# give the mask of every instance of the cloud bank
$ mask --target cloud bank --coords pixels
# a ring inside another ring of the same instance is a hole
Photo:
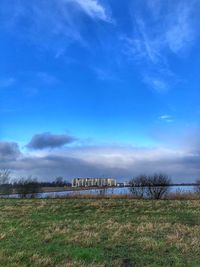
[[[43,135],[37,135],[33,136],[30,146],[35,149],[54,148],[54,150],[30,151],[20,152],[17,143],[9,142],[0,142],[0,168],[6,168],[11,170],[14,177],[26,176],[31,175],[36,176],[41,180],[51,180],[58,176],[62,176],[69,180],[75,177],[115,177],[120,180],[127,180],[136,175],[143,173],[150,174],[156,172],[164,172],[171,176],[174,182],[191,182],[196,180],[200,174],[200,147],[195,146],[193,141],[190,146],[183,146],[173,149],[168,147],[160,146],[150,148],[140,147],[113,145],[80,145],[75,144],[70,146],[60,147],[65,144],[69,144],[73,141],[64,135],[45,134]],[[195,137],[197,141],[199,137],[197,133]],[[194,143],[199,146],[199,141]]]

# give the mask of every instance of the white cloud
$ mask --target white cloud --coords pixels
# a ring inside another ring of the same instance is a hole
[[[195,32],[193,27],[192,14],[193,9],[195,9],[195,2],[176,1],[178,2],[169,5],[168,10],[161,16],[161,8],[160,10],[160,14],[157,14],[157,19],[156,23],[152,20],[150,21],[142,16],[137,16],[135,25],[138,31],[139,38],[132,38],[136,43],[136,52],[138,47],[138,51],[140,55],[141,53],[140,48],[142,47],[144,51],[142,55],[146,57],[154,63],[157,63],[157,60],[163,60],[163,54],[164,52],[166,57],[167,50],[177,54],[182,50],[187,49],[191,45],[195,38]],[[154,11],[151,8],[149,16]],[[162,5],[165,7],[165,4]]]
[[[172,117],[169,115],[163,115],[158,118],[165,120],[166,119],[168,119]]]
[[[173,122],[173,119],[171,115],[165,114],[163,116],[162,114],[159,118],[159,119],[164,121],[167,122]]]
[[[144,78],[144,82],[148,85],[155,90],[155,91],[160,93],[165,92],[169,89],[169,85],[167,81],[165,79],[164,80],[162,76],[157,74],[158,75],[153,75],[151,76],[150,74],[146,74]]]
[[[36,74],[36,79],[37,79],[45,84],[52,85],[58,84],[59,82],[59,81],[56,77],[45,72],[39,72],[37,73]]]
[[[195,37],[195,33],[191,22],[191,14],[192,6],[191,6],[185,3],[179,5],[177,9],[175,14],[172,13],[169,20],[169,24],[168,29],[166,29],[165,37],[165,41],[169,48],[173,53],[178,53],[182,50],[186,49],[189,45],[191,45]]]
[[[141,57],[145,57],[148,60],[153,63],[157,63],[160,57],[161,57],[160,53],[161,45],[159,38],[152,38],[150,35],[146,25],[143,19],[141,18],[137,18],[136,23],[138,30],[138,37],[135,39],[134,37],[132,40],[133,47],[135,54]]]
[[[76,2],[88,16],[94,19],[99,19],[107,22],[111,20],[110,19],[106,13],[106,11],[104,7],[98,2],[100,1],[94,0],[66,0],[66,2]]]
[[[1,27],[11,32],[18,35],[18,37],[25,38],[33,43],[52,50],[55,49],[55,57],[59,57],[59,55],[64,53],[70,43],[78,42],[85,46],[86,44],[85,36],[83,34],[83,30],[85,21],[85,17],[80,14],[84,14],[89,17],[93,21],[102,21],[107,23],[111,22],[111,18],[108,14],[107,8],[97,0],[54,0],[48,1],[44,0],[36,1],[32,0],[28,1],[14,1],[12,5],[7,1],[3,0],[2,7],[0,11],[1,21]]]
[[[16,79],[12,77],[7,77],[9,78],[0,78],[0,88],[6,88],[10,87],[15,84],[16,80]]]
[[[168,90],[173,84],[173,79],[175,83],[179,80],[174,73],[172,73],[169,63],[169,55],[181,55],[191,47],[194,43],[196,38],[196,34],[194,25],[193,12],[197,7],[197,1],[192,1],[178,0],[174,2],[156,1],[150,0],[144,5],[139,4],[133,11],[133,34],[125,37],[123,39],[128,56],[136,59],[139,64],[144,77],[144,81],[151,87],[160,92]]]

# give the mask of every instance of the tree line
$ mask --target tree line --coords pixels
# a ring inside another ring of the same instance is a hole
[[[45,187],[60,187],[71,186],[70,182],[66,181],[61,177],[57,177],[54,181],[50,182],[40,182],[36,179],[38,178],[33,178],[32,176],[26,177],[22,177],[11,183],[10,171],[6,169],[2,170],[0,170],[0,194],[3,195],[9,195],[14,193],[19,195],[22,198],[30,197],[30,198],[35,196],[35,194],[42,192],[42,188]]]
[[[0,170],[0,195],[8,195],[14,193],[18,194],[22,198],[30,197],[28,198],[34,197],[36,193],[42,192],[42,188],[47,187],[70,187],[72,183],[65,181],[62,177],[58,177],[52,182],[38,182],[37,178],[27,177],[23,177],[12,183],[10,181],[10,171],[5,169],[6,170]],[[172,184],[171,180],[167,174],[161,173],[156,173],[152,175],[147,175],[143,174],[132,178],[129,182],[129,189],[131,194],[136,198],[143,199],[141,198],[150,199],[159,199],[166,198],[170,191],[170,185]],[[194,188],[194,193],[199,194],[200,196],[200,179],[197,179]]]

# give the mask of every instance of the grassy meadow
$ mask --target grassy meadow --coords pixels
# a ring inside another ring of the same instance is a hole
[[[87,267],[104,266],[112,267],[151,266],[200,266],[200,200],[165,200],[159,201],[124,199],[77,199],[13,200],[0,199],[0,266],[7,267],[21,267],[25,266],[36,267],[49,267],[53,266],[62,267],[75,267],[83,266]]]

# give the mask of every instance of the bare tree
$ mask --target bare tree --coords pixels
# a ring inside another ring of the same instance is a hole
[[[53,183],[56,184],[54,185],[60,187],[64,186],[65,182],[64,183],[64,178],[60,176],[58,177],[57,177]]]
[[[0,185],[5,184],[9,183],[10,177],[10,171],[6,169],[2,169],[1,171],[0,169],[0,184],[2,184]]]
[[[194,191],[196,194],[200,194],[200,179],[197,179],[196,181],[196,185],[194,187]]]
[[[27,198],[27,197],[31,198],[35,197],[35,194],[41,192],[41,187],[39,183],[38,183],[36,178],[29,177],[27,178],[22,178],[16,183],[14,185],[16,193],[18,193],[21,197],[22,198]]]
[[[6,169],[2,169],[1,171],[0,169],[0,194],[10,194],[12,191],[12,185],[8,182],[10,182],[10,171]]]
[[[162,174],[155,174],[151,176],[144,175],[140,175],[132,179],[129,183],[131,187],[130,186],[130,191],[135,197],[140,198],[160,199],[167,195],[168,191],[169,192],[171,180],[170,179],[167,175],[160,173]]]
[[[148,177],[147,188],[147,196],[152,199],[160,199],[167,195],[169,193],[171,180],[167,175],[161,173],[159,174],[155,174],[151,176]]]
[[[132,195],[138,198],[144,198],[146,195],[147,185],[148,181],[148,177],[145,175],[140,175],[130,180],[129,184],[130,186],[130,191]]]

